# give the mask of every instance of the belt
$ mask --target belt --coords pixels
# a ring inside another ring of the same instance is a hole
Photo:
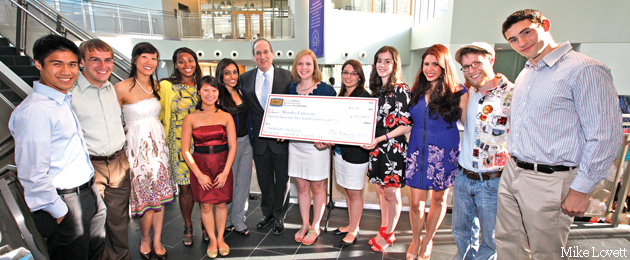
[[[212,154],[219,153],[228,150],[227,146],[225,143],[224,145],[206,146],[196,146],[194,147],[194,151],[195,153]]]
[[[512,159],[516,162],[517,166],[523,169],[536,171],[551,174],[555,172],[556,171],[568,171],[574,169],[578,167],[571,167],[560,165],[547,165],[543,164],[531,163],[519,160],[519,159],[513,156]]]
[[[96,156],[90,155],[89,157],[91,161],[110,161],[116,158],[117,157],[120,150],[118,151],[117,151],[111,155],[107,156]]]
[[[57,193],[60,195],[65,194],[75,193],[79,193],[91,187],[94,182],[94,178],[87,182],[86,183],[74,188],[64,189],[57,189]]]
[[[458,169],[462,170],[462,172],[466,175],[468,179],[476,180],[480,180],[479,173],[467,170],[460,165],[458,165]],[[481,173],[483,180],[488,180],[501,177],[502,171],[493,171],[491,172],[487,172]]]

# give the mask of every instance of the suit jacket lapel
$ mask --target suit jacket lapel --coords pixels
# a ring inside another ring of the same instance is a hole
[[[248,80],[249,81],[251,86],[248,90],[252,92],[248,95],[251,95],[255,101],[254,103],[258,106],[253,106],[255,107],[262,111],[263,110],[259,100],[256,94],[256,80],[257,74],[259,69],[257,68],[256,67]]]
[[[274,66],[274,78],[272,86],[272,89],[271,94],[280,92],[278,91],[280,90],[276,89],[280,87],[283,80],[281,77],[281,74],[278,73],[278,68]]]

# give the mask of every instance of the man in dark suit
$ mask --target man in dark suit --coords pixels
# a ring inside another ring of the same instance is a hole
[[[261,206],[263,213],[263,219],[257,224],[257,228],[263,228],[270,224],[272,220],[275,220],[273,231],[277,235],[284,231],[284,219],[288,208],[289,198],[288,153],[288,141],[284,141],[258,137],[263,119],[264,110],[269,94],[287,94],[292,80],[290,71],[273,66],[274,53],[270,43],[265,38],[258,38],[253,44],[253,54],[257,68],[243,73],[239,78],[245,100],[248,104],[251,121],[250,137],[252,141],[253,151],[258,183],[262,193]]]

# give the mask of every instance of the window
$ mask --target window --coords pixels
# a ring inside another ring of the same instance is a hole
[[[442,15],[446,13],[448,9],[448,0],[416,0],[416,20],[418,25],[425,21],[430,20],[434,18]]]

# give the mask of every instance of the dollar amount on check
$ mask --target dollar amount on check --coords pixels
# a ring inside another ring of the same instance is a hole
[[[376,116],[378,100],[374,98],[334,97],[288,95],[277,95],[273,94],[269,96],[259,137],[277,138],[308,141],[318,141],[354,145],[370,144],[373,140],[376,122]]]

